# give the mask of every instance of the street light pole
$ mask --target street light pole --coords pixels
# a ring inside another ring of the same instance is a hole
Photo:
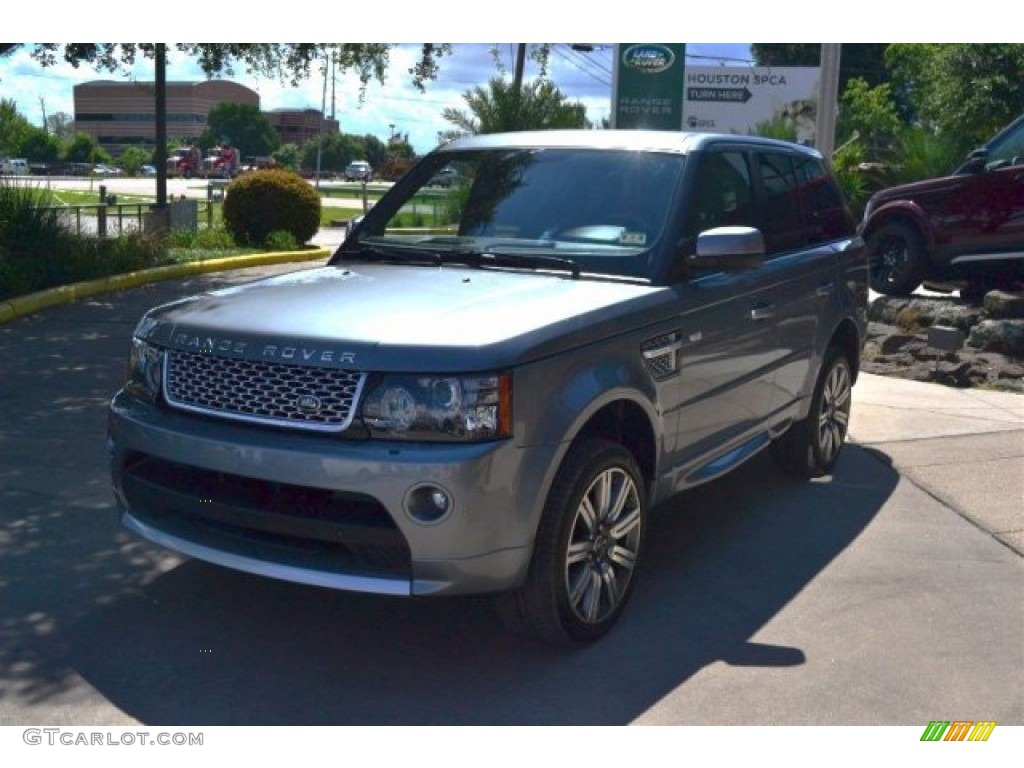
[[[319,121],[315,176],[315,188],[319,191],[320,183],[324,124],[326,117],[326,106],[327,82],[330,69],[330,60],[325,58],[321,117]]]
[[[161,210],[167,208],[167,131],[166,108],[166,43],[157,43],[155,47],[155,139],[154,162],[156,166],[156,209]]]
[[[514,84],[513,82],[514,91],[518,97],[521,93],[524,71],[526,52],[526,44],[519,43],[517,47],[514,72]]]

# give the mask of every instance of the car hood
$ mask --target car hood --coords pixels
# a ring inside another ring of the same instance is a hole
[[[484,370],[510,366],[549,355],[664,319],[671,311],[670,289],[619,281],[579,279],[532,272],[494,271],[452,266],[358,265],[326,267],[293,273],[190,298],[152,310],[140,324],[136,334],[164,346],[257,359],[387,371],[427,371]]]
[[[886,188],[878,191],[872,196],[871,201],[875,206],[898,199],[909,199],[942,192],[947,189],[964,184],[962,175],[950,175]]]

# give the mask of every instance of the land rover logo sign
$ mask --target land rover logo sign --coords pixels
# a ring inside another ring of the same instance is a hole
[[[298,397],[296,403],[299,410],[304,413],[310,414],[315,413],[321,409],[321,400],[314,395],[304,394]]]
[[[684,92],[685,60],[685,43],[619,43],[616,50],[615,69],[613,74],[612,125],[616,128],[680,131],[683,127],[682,101]]]
[[[628,68],[646,74],[658,74],[670,69],[675,60],[675,54],[668,47],[656,44],[639,44],[627,48],[623,55],[623,64]]]

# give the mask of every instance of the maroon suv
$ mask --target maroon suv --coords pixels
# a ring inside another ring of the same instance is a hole
[[[964,285],[968,296],[980,294],[991,287],[1010,287],[1024,280],[1024,114],[980,148],[971,153],[966,163],[951,176],[883,189],[872,196],[866,207],[862,229],[871,257],[871,287],[882,294],[909,295],[924,281],[959,281]]]

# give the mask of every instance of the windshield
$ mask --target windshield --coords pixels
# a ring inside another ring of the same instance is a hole
[[[436,153],[369,212],[359,231],[359,246],[379,250],[420,251],[434,255],[448,253],[477,253],[530,256],[533,269],[556,265],[561,261],[572,265],[575,272],[650,278],[653,249],[662,236],[686,157],[678,154],[578,148],[531,148]]]

